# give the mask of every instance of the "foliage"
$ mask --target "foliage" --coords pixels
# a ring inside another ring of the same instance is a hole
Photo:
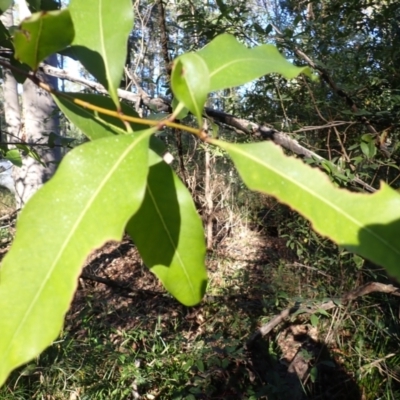
[[[125,47],[133,24],[131,0],[122,0],[117,3],[72,0],[67,10],[35,14],[23,23],[14,37],[15,57],[26,63],[34,70],[49,53],[67,48],[108,91],[111,101],[98,97],[52,91],[61,108],[92,142],[84,144],[70,152],[61,164],[54,178],[35,195],[22,212],[18,222],[16,239],[1,268],[0,283],[0,330],[3,336],[0,345],[0,383],[4,382],[11,370],[38,355],[57,335],[73,295],[82,265],[89,252],[111,239],[120,240],[125,228],[134,239],[144,260],[161,281],[168,291],[184,304],[190,306],[199,303],[204,295],[207,283],[204,261],[205,249],[201,223],[187,189],[168,165],[161,160],[162,146],[157,140],[148,140],[151,135],[164,126],[182,129],[228,152],[232,158],[244,182],[252,189],[270,194],[294,208],[311,221],[316,230],[348,249],[359,253],[386,267],[393,276],[400,277],[397,261],[400,250],[396,239],[399,231],[399,194],[385,184],[372,196],[350,193],[337,188],[316,170],[286,156],[271,143],[237,145],[209,138],[203,130],[203,109],[210,93],[245,84],[265,74],[278,73],[291,82],[285,94],[280,92],[276,76],[266,78],[267,86],[274,81],[285,123],[290,123],[286,110],[295,105],[285,106],[285,101],[293,99],[297,92],[304,95],[307,80],[298,74],[312,76],[309,68],[296,66],[286,61],[272,45],[261,45],[249,49],[232,36],[225,34],[216,37],[200,51],[183,54],[174,61],[171,77],[171,88],[178,102],[176,114],[186,108],[196,116],[198,127],[173,122],[174,115],[162,120],[142,119],[132,111],[127,111],[120,105],[117,90],[121,81],[126,56]],[[307,31],[314,28],[310,22],[293,19],[293,26],[279,32],[287,54],[296,54],[296,42],[302,40],[296,29]],[[364,134],[355,153],[347,156],[346,163],[361,165],[376,157],[371,141]],[[222,19],[238,22],[236,9],[217,2]],[[353,114],[355,119],[370,115],[385,117],[376,110],[366,111],[359,109]],[[67,28],[54,34],[54,19],[61,20]],[[299,115],[311,112],[309,105],[292,111]],[[343,67],[340,75],[348,78],[353,72]],[[313,103],[319,114],[330,114],[319,105]],[[291,2],[285,2],[289,16],[295,7]],[[315,14],[328,15],[328,11],[316,7]],[[31,79],[44,88],[51,90],[33,75]],[[21,275],[28,283],[22,292],[20,286]],[[356,163],[356,157],[363,153],[367,159]],[[385,105],[385,93],[377,95]],[[269,28],[255,30],[265,35]],[[327,101],[331,95],[321,88]],[[361,40],[355,35],[352,40],[358,44]],[[316,24],[316,28],[324,30],[323,25]]]

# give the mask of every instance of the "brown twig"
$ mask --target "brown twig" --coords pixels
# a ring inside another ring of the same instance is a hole
[[[265,126],[261,126],[248,120],[239,118],[221,111],[205,107],[205,113],[219,122],[239,130],[245,134],[259,136],[265,139],[271,140],[282,147],[288,149],[296,154],[322,162],[327,160],[301,145],[295,140],[288,135],[273,128]],[[141,97],[145,106],[150,108],[154,108],[159,112],[171,112],[172,108],[168,101],[161,98],[152,98],[148,95],[143,93],[137,94],[119,89],[118,96],[123,99],[136,103]],[[43,64],[41,67],[46,74],[69,80],[83,85],[106,95],[107,90],[100,84],[70,74],[66,71],[62,70]],[[377,190],[357,177],[351,181],[361,186],[367,191],[372,193]],[[314,127],[314,129],[324,129],[329,128],[329,124],[321,126]],[[346,124],[346,122],[338,121],[337,124]],[[308,131],[313,127],[307,127]],[[0,59],[0,65],[3,65],[1,61]],[[204,137],[200,139],[204,140]]]
[[[290,308],[285,309],[279,314],[274,317],[266,324],[260,327],[249,339],[246,344],[247,349],[251,347],[255,340],[268,334],[276,327],[294,314],[313,314],[319,310],[324,310],[326,311],[345,304],[358,298],[375,292],[382,293],[391,294],[396,296],[400,296],[400,289],[390,284],[385,284],[377,282],[370,282],[344,294],[342,297],[314,304],[310,306],[301,307],[301,304],[297,304]]]

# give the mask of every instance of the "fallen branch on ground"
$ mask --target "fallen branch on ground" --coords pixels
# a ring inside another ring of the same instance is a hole
[[[375,292],[382,293],[391,294],[396,296],[400,296],[400,289],[390,284],[385,284],[377,282],[370,282],[351,291],[346,293],[342,297],[333,299],[319,303],[314,302],[312,306],[308,306],[300,307],[304,303],[299,303],[292,307],[284,310],[279,314],[274,317],[266,324],[260,327],[249,339],[246,344],[246,348],[250,348],[254,341],[270,333],[274,328],[294,314],[313,314],[320,310],[326,311],[336,307],[338,307],[358,298]]]

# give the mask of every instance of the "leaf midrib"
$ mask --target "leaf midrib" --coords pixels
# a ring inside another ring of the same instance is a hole
[[[296,185],[304,191],[309,193],[323,203],[335,210],[346,218],[359,228],[367,231],[367,232],[400,256],[400,252],[389,243],[380,236],[376,235],[374,232],[364,225],[360,223],[349,214],[344,211],[333,203],[321,197],[319,193],[313,191],[309,188],[300,183],[289,176],[285,175],[268,164],[262,162],[260,159],[246,153],[236,146],[234,148],[228,144],[227,148],[228,147],[232,147],[235,152],[252,160],[264,167],[271,170],[276,174],[289,181]]]
[[[190,278],[189,274],[186,268],[179,251],[178,250],[178,246],[176,246],[173,240],[167,225],[162,215],[162,213],[157,203],[149,185],[147,187],[151,198],[162,225],[163,226],[168,238],[180,264],[182,269],[184,272],[187,281],[190,287],[191,293],[192,291],[193,296],[195,296],[195,291],[191,281]]]
[[[116,161],[113,167],[109,171],[100,183],[98,188],[88,200],[86,205],[78,217],[69,234],[63,244],[48,272],[43,280],[39,290],[38,290],[20,322],[11,339],[8,346],[4,352],[5,356],[8,354],[14,340],[19,334],[22,328],[29,317],[30,313],[36,304],[46,285],[54,271],[60,259],[83,219],[87,211],[93,203],[99,193],[104,187],[108,180],[128,154],[140,141],[148,137],[148,135],[141,135],[132,142]]]

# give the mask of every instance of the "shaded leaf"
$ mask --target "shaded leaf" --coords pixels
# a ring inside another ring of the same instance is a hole
[[[53,132],[50,132],[50,134],[48,134],[48,139],[47,143],[50,148],[54,148],[57,145],[67,146],[76,140],[75,138],[71,138],[60,135]]]
[[[61,11],[54,11],[37,13],[28,18],[23,21],[14,36],[15,58],[20,61],[29,65],[32,69],[36,70],[40,62],[52,54],[70,45],[74,37],[74,29],[69,11],[65,9]]]
[[[151,166],[149,172],[145,197],[140,209],[133,217],[127,226],[127,231],[134,241],[145,263],[162,282],[168,291],[182,303],[188,306],[192,306],[200,302],[205,292],[207,280],[207,275],[205,265],[205,249],[203,228],[200,218],[197,213],[191,195],[172,169],[153,153]]]
[[[29,10],[33,13],[41,11],[45,11],[58,10],[60,7],[60,2],[55,0],[26,0],[28,4]]]
[[[115,111],[116,107],[112,100],[108,97],[100,95],[77,93],[67,93],[71,98],[63,96],[57,96],[53,95],[53,98],[59,107],[70,121],[85,134],[88,139],[95,140],[111,136],[123,134],[127,134],[124,123],[118,118],[112,116],[101,114],[97,114],[93,111],[76,104],[73,102],[73,98],[77,98],[93,105]],[[150,141],[150,148],[162,157],[166,150],[165,144],[155,136],[151,136]],[[137,113],[125,103],[121,103],[122,112],[126,115],[134,117],[138,117]],[[130,123],[131,128],[136,131],[142,130],[145,125]],[[164,114],[162,118],[166,118]]]
[[[4,13],[12,4],[13,0],[0,0],[0,14]]]
[[[18,83],[22,84],[26,81],[27,77],[26,74],[29,72],[32,70],[27,64],[22,63],[13,58],[10,59],[10,64],[18,68],[19,69],[17,70],[13,70],[11,71],[13,75]],[[17,71],[21,70],[21,74]],[[22,71],[26,73],[25,75]]]
[[[200,127],[202,124],[202,111],[209,92],[209,72],[206,63],[195,53],[188,53],[180,57],[174,62],[174,66],[171,77],[171,84],[175,97],[181,102],[196,116]]]
[[[10,49],[13,49],[10,32],[8,30],[0,20],[0,46],[3,47]]]
[[[124,123],[118,118],[98,113],[98,114],[91,110],[78,105],[73,102],[73,98],[77,98],[93,105],[113,111],[117,111],[115,104],[110,98],[105,96],[92,94],[74,93],[66,93],[70,98],[63,96],[52,96],[57,104],[70,121],[80,129],[90,140],[94,140],[116,134],[116,127],[122,130],[126,130]],[[121,109],[124,114],[138,118],[138,114],[130,107],[122,102]],[[135,124],[131,123],[132,130],[142,130],[146,125]]]
[[[214,91],[241,85],[249,82],[264,75],[272,73],[279,73],[287,79],[291,79],[302,73],[312,76],[311,71],[308,67],[299,67],[295,66],[286,60],[273,45],[262,45],[250,49],[238,42],[236,38],[229,34],[223,34],[217,37],[206,46],[196,53],[204,60],[208,68],[210,76],[209,91]]]
[[[133,9],[131,0],[108,1],[104,0],[71,0],[69,7],[74,25],[75,31],[74,50],[85,68],[105,86],[114,102],[117,107],[119,103],[117,92],[122,76],[126,58],[127,41],[133,26]]]
[[[310,321],[313,327],[317,327],[318,325],[319,319],[317,315],[316,314],[312,314],[310,317]]]
[[[285,156],[280,148],[271,142],[238,145],[210,139],[210,141],[226,150],[232,158],[243,180],[250,189],[255,190],[275,196],[278,200],[290,206],[311,221],[314,229],[322,235],[327,236],[338,244],[369,259],[379,265],[384,266],[391,275],[400,280],[400,269],[398,261],[400,257],[400,194],[382,182],[381,189],[372,195],[366,194],[352,193],[345,190],[336,188],[322,172],[306,165],[300,160]]]
[[[82,266],[89,253],[109,240],[120,240],[127,222],[140,206],[144,195],[147,173],[148,138],[152,129],[135,136],[122,136],[106,138],[85,144],[68,153],[61,163],[54,177],[32,197],[23,210],[18,220],[15,240],[0,269],[0,385],[4,382],[11,370],[36,356],[57,337],[75,290]]]

